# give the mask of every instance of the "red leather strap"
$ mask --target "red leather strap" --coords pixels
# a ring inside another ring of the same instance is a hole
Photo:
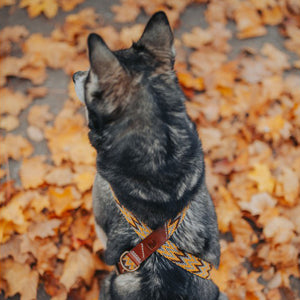
[[[122,274],[128,272],[132,272],[138,269],[141,263],[146,260],[146,259],[166,242],[169,238],[168,232],[168,228],[166,224],[155,230],[148,236],[138,244],[134,248],[129,251],[126,251],[121,255],[120,260],[117,264],[117,273]]]

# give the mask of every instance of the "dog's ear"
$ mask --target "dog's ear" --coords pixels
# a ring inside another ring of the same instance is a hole
[[[88,36],[88,46],[90,65],[93,72],[99,77],[105,76],[108,72],[113,73],[121,66],[118,60],[111,50],[108,47],[104,41],[99,35],[93,33]]]
[[[166,14],[162,11],[156,13],[152,16],[147,24],[141,37],[138,43],[142,44],[146,47],[153,49],[161,50],[167,52],[173,53],[173,45],[174,37]]]

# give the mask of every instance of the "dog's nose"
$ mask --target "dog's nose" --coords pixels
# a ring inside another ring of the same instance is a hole
[[[72,77],[74,84],[76,80],[81,76],[85,74],[85,72],[81,71],[77,71],[79,72],[74,73]]]
[[[76,77],[77,77],[79,72],[77,72],[73,74],[72,78],[74,83],[75,83],[76,79]]]

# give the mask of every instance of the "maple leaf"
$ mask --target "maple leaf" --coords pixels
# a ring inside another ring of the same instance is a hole
[[[49,105],[36,105],[32,107],[28,114],[27,119],[29,124],[35,126],[39,128],[45,128],[47,122],[51,121],[52,120],[54,116],[53,114],[49,112]]]
[[[20,135],[7,134],[4,138],[0,137],[1,143],[2,143],[2,147],[0,147],[0,162],[2,163],[6,161],[6,158],[13,158],[14,160],[18,160],[23,157],[27,157],[31,155],[33,152],[33,148],[31,144],[23,137]]]
[[[55,164],[60,165],[64,160],[68,160],[74,163],[80,163],[94,165],[96,154],[94,149],[90,145],[87,134],[87,128],[83,126],[84,120],[82,116],[78,114],[74,114],[74,108],[64,108],[60,113],[55,120],[54,127],[45,129],[45,135],[48,141],[48,147],[52,153],[52,157]]]
[[[59,5],[62,9],[64,11],[70,11],[74,9],[77,5],[82,3],[86,0],[59,0]]]
[[[140,8],[138,3],[136,1],[130,0],[125,1],[123,0],[121,5],[114,5],[110,8],[115,14],[114,21],[122,23],[131,22],[135,21],[140,12]]]
[[[267,165],[263,164],[255,164],[254,167],[253,171],[250,171],[248,177],[249,175],[249,178],[256,182],[258,186],[258,190],[262,192],[267,192],[272,193],[274,189],[275,183],[275,181]]]
[[[95,174],[90,172],[84,172],[79,174],[78,174],[74,177],[74,181],[77,187],[80,192],[84,192],[90,189],[91,189],[92,186],[94,181]]]
[[[54,211],[57,216],[61,216],[65,211],[77,208],[78,207],[82,204],[82,200],[80,199],[80,195],[76,190],[74,187],[69,186],[65,188],[64,189],[51,187],[49,189],[49,193],[51,205],[54,210]]]
[[[26,54],[39,56],[39,60],[44,61],[49,67],[54,68],[62,68],[66,65],[67,61],[72,60],[76,55],[76,50],[71,46],[67,43],[53,40],[54,39],[42,37],[44,35],[36,33],[38,34],[32,34],[26,41],[23,45],[23,52]]]
[[[64,265],[63,272],[60,281],[65,286],[67,290],[74,286],[78,279],[83,279],[86,284],[90,284],[95,270],[95,263],[94,256],[84,246],[75,251],[70,252],[68,256]]]
[[[10,115],[2,117],[1,116],[0,123],[0,127],[1,129],[5,129],[6,131],[10,131],[16,129],[19,125],[20,123],[17,117]]]
[[[58,4],[56,0],[21,0],[20,4],[18,5],[22,8],[27,7],[27,10],[30,17],[33,18],[41,14],[42,13],[44,13],[47,18],[52,18],[57,15],[58,8]]]
[[[230,193],[225,187],[221,186],[220,185],[219,190],[219,191],[222,201],[219,202],[216,208],[216,213],[217,211],[219,229],[221,232],[225,232],[229,231],[230,225],[231,220],[232,220],[240,215],[240,211],[238,207],[235,203]]]
[[[281,216],[277,216],[277,217],[272,218],[265,226],[263,231],[265,236],[268,238],[272,239],[272,240],[275,244],[280,243],[286,243],[290,241],[294,236],[294,224],[286,218]]]
[[[266,27],[262,26],[262,22],[260,17],[258,13],[252,4],[248,2],[240,2],[238,6],[236,8],[234,16],[239,32],[237,35],[238,38],[242,39],[251,37],[255,37],[263,35],[267,33]]]
[[[46,159],[45,156],[34,156],[36,157],[29,158],[25,158],[22,162],[20,170],[20,176],[22,184],[25,189],[31,188],[35,188],[43,184],[44,182],[44,178],[46,174],[49,167],[49,166],[44,163],[45,159]]]
[[[12,114],[10,115],[18,116],[21,111],[23,110],[31,103],[32,99],[19,92],[15,92],[7,88],[3,88],[1,89],[0,90],[1,94],[0,107],[0,114]]]
[[[1,56],[9,54],[11,50],[12,46],[12,42],[16,43],[20,42],[22,38],[26,37],[29,33],[27,29],[23,26],[17,25],[15,26],[7,26],[3,28],[0,32],[0,54]]]
[[[6,296],[13,296],[19,292],[22,300],[29,300],[36,299],[37,294],[38,280],[39,276],[37,270],[31,270],[30,266],[26,264],[21,264],[12,260],[13,259],[8,259],[1,263],[1,277],[7,282],[8,288],[6,292]]]
[[[31,224],[28,230],[28,234],[29,238],[33,240],[37,237],[43,238],[56,235],[55,229],[57,229],[60,225],[62,222],[61,220],[57,219],[50,219],[52,220],[47,220],[42,222],[36,223]]]
[[[252,215],[259,215],[267,209],[275,206],[277,202],[276,199],[272,198],[268,193],[264,192],[265,193],[253,194],[249,202],[242,202],[244,201],[239,202],[239,206],[244,210],[250,211]]]
[[[49,171],[45,177],[45,181],[49,184],[60,186],[64,186],[73,183],[73,177],[74,175],[69,167],[65,167],[61,166],[63,167],[56,167]]]

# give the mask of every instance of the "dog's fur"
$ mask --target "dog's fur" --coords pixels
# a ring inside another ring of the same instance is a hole
[[[97,171],[93,191],[93,204],[97,233],[106,245],[104,259],[107,264],[112,265],[117,262],[124,251],[133,248],[139,241],[138,237],[119,211],[113,198],[109,185],[112,187],[120,202],[139,219],[154,229],[171,218],[175,217],[186,205],[190,203],[185,219],[170,239],[181,249],[198,256],[218,267],[220,254],[217,222],[214,207],[206,187],[203,154],[195,126],[188,117],[184,104],[185,98],[178,84],[173,67],[174,62],[173,35],[166,16],[162,11],[152,16],[138,42],[133,44],[131,48],[114,52],[110,51],[100,36],[91,33],[88,40],[89,55],[91,68],[86,72],[77,72],[73,76],[78,96],[84,99],[88,112],[90,141],[97,151]],[[100,299],[198,299],[222,299],[223,295],[211,280],[202,279],[184,270],[155,252],[141,265],[140,269],[132,273],[117,275],[113,272],[104,280],[101,288]]]

